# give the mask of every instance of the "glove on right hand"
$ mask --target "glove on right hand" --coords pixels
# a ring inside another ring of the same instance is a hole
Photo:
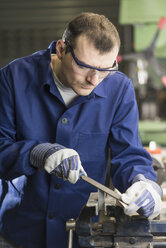
[[[158,192],[154,189],[150,183],[143,181],[138,181],[131,185],[123,195],[122,193],[122,201],[129,205],[124,208],[124,212],[128,215],[130,215],[137,211],[138,211],[139,214],[149,218],[150,219],[152,219],[159,215],[161,208],[161,198]]]
[[[71,183],[76,183],[78,179],[79,179],[81,175],[87,175],[83,168],[81,164],[80,158],[78,154],[75,150],[66,148],[65,147],[58,144],[54,144],[44,143],[45,144],[40,144],[34,147],[31,152],[30,155],[30,160],[33,166],[34,166],[40,169],[45,169],[48,173],[52,173],[57,175],[57,176],[69,181]]]

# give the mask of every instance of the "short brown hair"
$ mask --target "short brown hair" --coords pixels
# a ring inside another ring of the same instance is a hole
[[[64,32],[62,39],[68,42],[74,49],[76,45],[76,38],[82,34],[86,35],[90,41],[92,41],[96,49],[103,53],[109,52],[110,50],[116,46],[120,49],[120,40],[118,32],[114,25],[103,15],[101,15],[89,12],[83,12],[77,16],[70,22],[69,23],[65,31]]]

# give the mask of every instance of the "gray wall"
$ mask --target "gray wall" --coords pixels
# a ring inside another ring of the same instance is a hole
[[[0,68],[12,60],[19,57],[25,56],[38,50],[47,48],[51,41],[60,38],[66,26],[66,23],[79,13],[83,11],[90,11],[106,15],[116,26],[120,34],[122,42],[122,51],[127,52],[131,46],[131,27],[123,27],[118,24],[119,6],[119,0],[71,0],[73,1],[65,0],[0,0]]]

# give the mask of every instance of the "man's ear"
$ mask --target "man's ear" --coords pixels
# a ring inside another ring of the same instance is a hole
[[[56,44],[56,51],[57,57],[61,60],[63,57],[65,53],[66,47],[66,45],[63,40],[58,40]]]

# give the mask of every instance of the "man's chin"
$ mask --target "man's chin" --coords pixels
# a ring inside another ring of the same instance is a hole
[[[90,94],[93,90],[95,88],[82,88],[82,87],[78,89],[74,89],[74,90],[78,95],[82,96],[86,96]]]

